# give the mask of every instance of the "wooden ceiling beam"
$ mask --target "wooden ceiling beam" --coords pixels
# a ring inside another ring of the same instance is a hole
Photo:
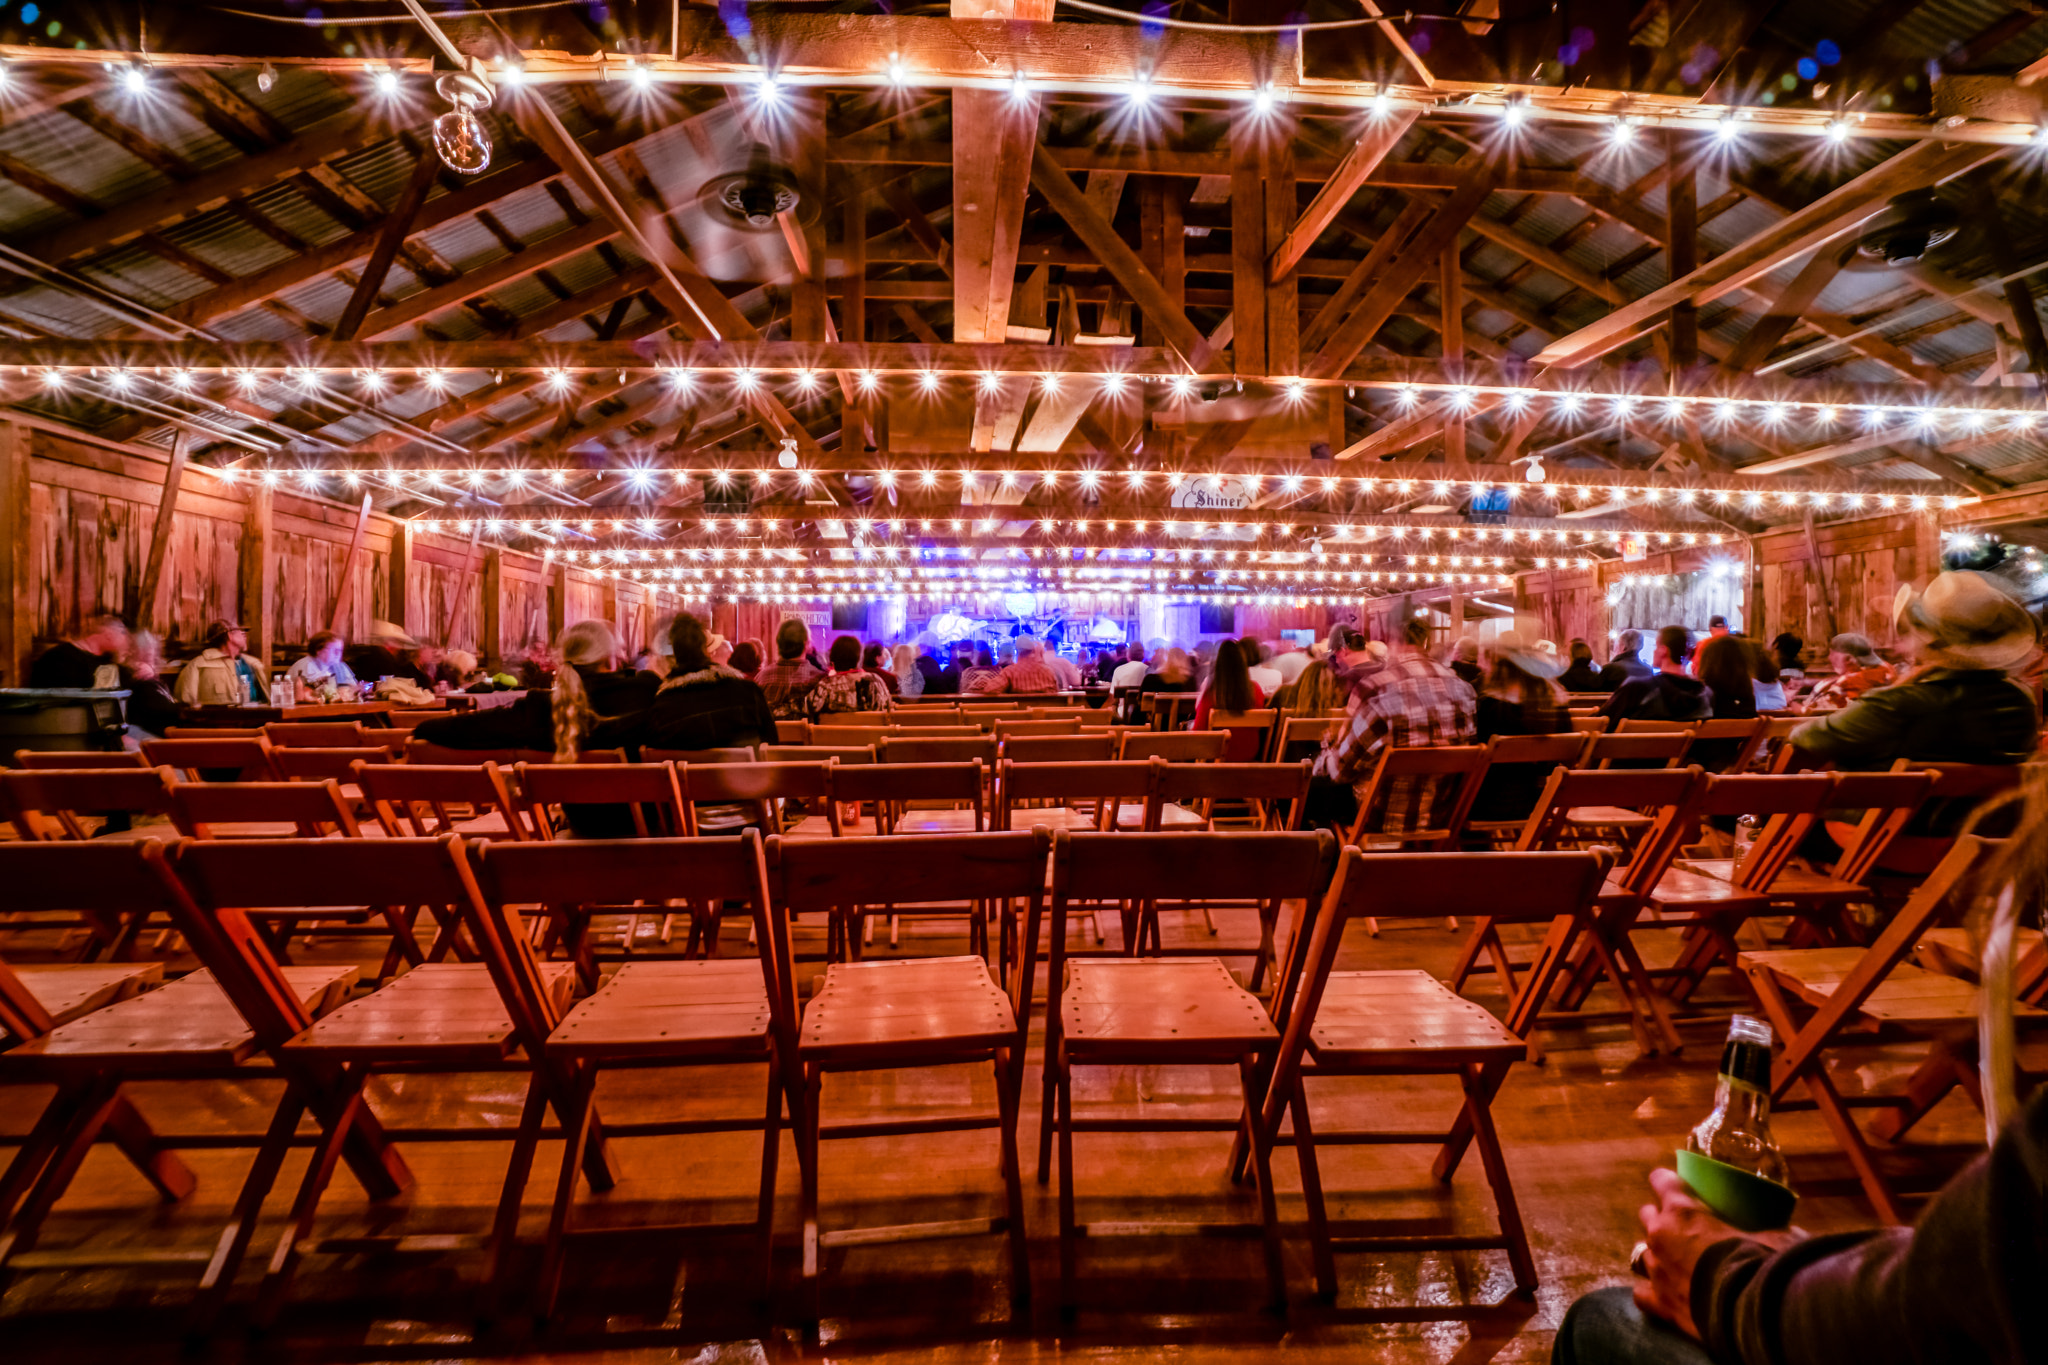
[[[1605,318],[1554,342],[1534,359],[1545,365],[1577,366],[1654,330],[1675,303],[1709,303],[1771,272],[1785,262],[1848,233],[1893,196],[1949,180],[2003,154],[2003,149],[1975,144],[1946,145],[1927,141],[1910,147],[1679,279],[1609,313]]]
[[[952,139],[953,339],[962,342],[999,342],[1006,337],[1040,112],[1039,97],[1014,98],[1009,92],[957,90],[951,95],[953,129],[969,133]],[[1053,18],[1053,0],[1006,0],[993,11],[1014,20],[1049,21]],[[957,19],[979,19],[991,13],[983,0],[953,0],[950,11]]]
[[[1807,313],[1847,263],[1849,251],[1838,246],[1819,247],[1785,287],[1779,292],[1724,362],[1727,368],[1737,373],[1749,373],[1764,363],[1778,344]]]
[[[1369,120],[1363,133],[1345,154],[1267,262],[1269,279],[1275,282],[1293,272],[1315,242],[1384,161],[1419,117],[1419,111],[1402,111]],[[1294,178],[1303,179],[1297,159]]]
[[[621,234],[610,221],[594,221],[584,226],[551,235],[519,252],[461,274],[447,284],[427,289],[368,315],[362,326],[365,341],[388,337],[415,322],[483,295],[486,291],[527,275]]]

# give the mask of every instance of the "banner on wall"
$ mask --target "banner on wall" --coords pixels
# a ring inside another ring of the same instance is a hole
[[[797,620],[814,634],[831,630],[833,626],[831,608],[827,606],[816,607],[784,608],[778,621]]]
[[[1182,483],[1171,492],[1170,507],[1186,509],[1226,510],[1244,510],[1253,507],[1257,495],[1247,480],[1226,478],[1214,481],[1203,478]]]

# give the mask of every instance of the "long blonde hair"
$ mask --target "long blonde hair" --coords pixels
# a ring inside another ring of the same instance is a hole
[[[559,664],[555,674],[551,708],[556,762],[575,762],[580,754],[581,740],[596,716],[589,699],[588,691],[577,669],[577,665],[608,664],[615,660],[620,646],[609,624],[599,620],[585,620],[568,627],[556,641],[555,651]]]

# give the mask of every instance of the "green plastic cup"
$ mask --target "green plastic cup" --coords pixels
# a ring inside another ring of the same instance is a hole
[[[1790,1225],[1798,1200],[1796,1193],[1786,1186],[1696,1152],[1680,1149],[1676,1154],[1676,1170],[1695,1196],[1720,1218],[1745,1233],[1782,1229]]]

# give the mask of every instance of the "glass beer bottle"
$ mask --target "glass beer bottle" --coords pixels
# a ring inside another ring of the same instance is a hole
[[[1733,1018],[1720,1063],[1715,1108],[1689,1135],[1687,1149],[1789,1188],[1787,1164],[1769,1126],[1772,1028],[1764,1019],[1738,1015]]]

